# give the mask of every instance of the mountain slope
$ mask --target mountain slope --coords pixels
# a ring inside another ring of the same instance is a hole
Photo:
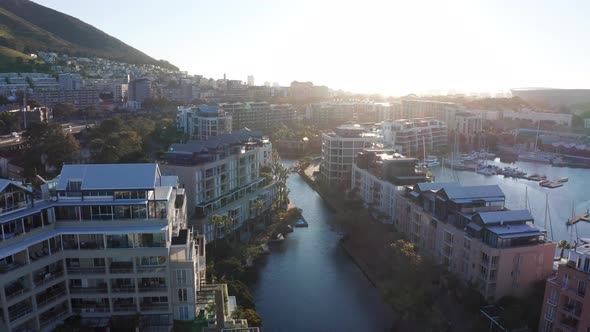
[[[157,60],[90,25],[78,19],[27,0],[0,0],[0,46],[4,46],[20,52],[40,50],[62,52],[72,55],[101,57],[123,62],[142,64],[152,64],[173,69],[178,69],[167,62]]]

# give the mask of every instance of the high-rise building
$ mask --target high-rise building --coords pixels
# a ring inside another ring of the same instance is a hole
[[[254,86],[255,84],[255,79],[253,75],[248,75],[247,80],[247,85],[250,86]]]
[[[386,121],[382,123],[382,128],[385,146],[392,147],[404,155],[416,157],[422,157],[426,154],[432,154],[440,151],[447,146],[448,138],[447,126],[444,122],[432,119],[411,119],[409,120],[397,120],[392,122]]]
[[[1,331],[50,331],[69,316],[80,315],[83,321],[92,321],[99,327],[109,325],[111,317],[125,316],[131,320],[139,319],[142,325],[169,330],[174,320],[192,321],[201,308],[196,304],[205,276],[205,239],[196,235],[186,225],[186,201],[184,189],[179,186],[177,177],[161,175],[157,164],[103,164],[99,165],[64,165],[58,180],[42,187],[40,194],[16,182],[0,179],[0,222],[1,226],[0,249],[0,301],[2,309]]]
[[[544,280],[552,274],[556,244],[546,238],[546,230],[535,225],[531,213],[527,210],[509,210],[505,208],[505,195],[498,185],[470,186],[463,186],[457,183],[420,183],[413,186],[408,186],[405,192],[397,197],[397,213],[394,222],[396,229],[404,234],[407,239],[418,247],[421,253],[430,257],[436,262],[444,266],[464,283],[473,285],[489,301],[496,301],[505,296],[526,297],[538,282]]]
[[[352,166],[357,157],[358,153],[365,149],[373,147],[377,143],[381,141],[381,137],[377,134],[366,129],[358,125],[343,125],[338,127],[331,133],[326,133],[322,134],[321,152],[322,160],[320,166],[320,178],[322,182],[328,185],[339,185],[344,188],[350,188]]]
[[[261,167],[271,164],[272,144],[258,132],[243,129],[232,133],[220,135],[203,141],[189,141],[183,144],[173,144],[165,155],[161,167],[164,173],[178,176],[187,193],[189,214],[196,216],[196,227],[211,241],[215,239],[216,233],[210,217],[214,215],[229,215],[232,221],[231,230],[240,238],[248,237],[254,225],[251,221],[268,212],[275,199],[277,191],[275,180],[261,174]],[[265,206],[257,208],[255,202],[261,200]],[[226,235],[219,230],[216,235],[221,238]]]
[[[128,92],[128,100],[134,102],[143,103],[146,99],[151,97],[151,80],[144,78],[138,79],[133,80],[129,83]]]

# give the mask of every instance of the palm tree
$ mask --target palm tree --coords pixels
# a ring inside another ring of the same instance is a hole
[[[215,249],[217,248],[218,230],[221,226],[225,225],[227,219],[223,216],[217,214],[210,216],[209,220],[214,227],[214,239]]]
[[[564,240],[560,240],[557,246],[557,247],[561,249],[560,256],[560,261],[563,257],[565,249],[570,249],[571,247],[571,246],[568,241]]]
[[[256,216],[258,216],[261,209],[264,208],[265,204],[263,200],[259,198],[253,202],[253,207],[255,208],[256,212]]]

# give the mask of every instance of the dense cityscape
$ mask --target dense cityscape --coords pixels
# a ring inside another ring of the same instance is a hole
[[[394,96],[351,92],[307,81],[258,82],[254,73],[240,79],[222,73],[214,78],[182,71],[167,61],[154,59],[83,22],[27,0],[0,0],[0,327],[0,331],[214,331],[223,332],[296,331],[590,331],[590,304],[586,295],[590,273],[590,191],[587,186],[590,166],[590,89],[514,88],[493,93],[423,93]]]

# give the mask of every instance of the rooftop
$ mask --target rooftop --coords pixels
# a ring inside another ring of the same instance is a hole
[[[524,210],[507,210],[488,212],[479,212],[478,214],[481,221],[485,224],[495,224],[499,223],[521,221],[525,222],[534,220],[534,219],[529,210],[522,209]]]
[[[447,186],[443,188],[445,194],[450,200],[455,201],[459,203],[466,199],[503,199],[505,198],[504,194],[501,189],[498,185],[481,185],[479,186]]]
[[[261,139],[263,134],[259,131],[255,131],[245,128],[240,130],[211,137],[206,140],[190,140],[185,143],[176,143],[171,145],[168,152],[181,152],[196,153],[205,152],[211,149],[215,149],[224,144],[237,144],[246,142],[252,139]]]
[[[68,187],[69,181],[81,181],[80,190],[130,190],[153,189],[160,174],[157,164],[153,163],[147,164],[87,164],[65,165],[63,166],[56,189],[59,191],[65,191]]]

